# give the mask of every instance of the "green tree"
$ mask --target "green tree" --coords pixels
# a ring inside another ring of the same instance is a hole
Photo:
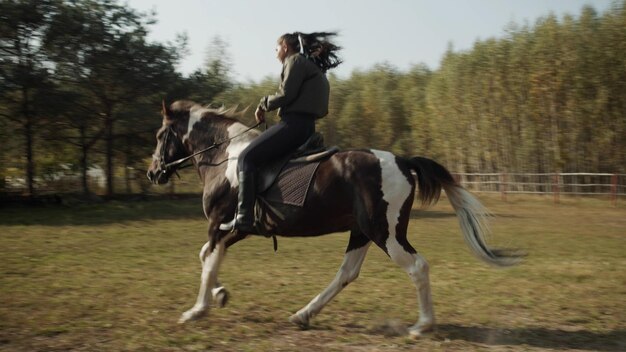
[[[72,90],[85,97],[84,101],[90,102],[91,113],[83,116],[88,119],[97,119],[100,130],[80,142],[84,152],[100,138],[104,139],[107,182],[107,195],[114,194],[114,158],[116,151],[115,142],[116,138],[115,125],[127,125],[122,134],[132,133],[132,126],[138,126],[143,117],[123,113],[129,108],[143,102],[147,99],[151,101],[150,105],[157,106],[160,99],[165,96],[170,84],[175,85],[181,79],[179,74],[175,72],[175,65],[179,57],[179,52],[185,52],[184,41],[168,46],[162,44],[146,42],[147,26],[152,23],[151,19],[130,9],[108,0],[87,0],[78,2],[68,1],[63,3],[62,10],[54,19],[46,39],[46,45],[57,65],[56,70],[57,79],[72,86]],[[117,148],[122,150],[128,152],[129,148]],[[80,131],[82,124],[76,125]]]
[[[48,58],[42,44],[43,40],[51,21],[57,9],[55,1],[32,0],[30,1],[0,1],[0,101],[4,108],[0,111],[7,129],[15,129],[17,133],[22,135],[23,139],[27,191],[30,196],[35,194],[34,182],[35,174],[35,140],[37,133],[37,128],[45,117],[45,113],[48,108],[44,103],[44,99],[54,88],[50,78]]]
[[[404,75],[400,79],[399,85],[400,95],[406,120],[406,125],[403,132],[403,140],[404,146],[401,148],[405,155],[428,155],[432,153],[433,133],[433,127],[431,123],[430,113],[427,108],[427,88],[431,78],[432,74],[429,68],[424,65],[415,65]]]

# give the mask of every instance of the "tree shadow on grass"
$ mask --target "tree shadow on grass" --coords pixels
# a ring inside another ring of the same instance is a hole
[[[202,195],[190,195],[188,196],[166,197],[159,197],[129,200],[115,200],[104,202],[79,203],[70,205],[18,206],[3,208],[0,214],[0,225],[14,226],[19,225],[68,226],[97,225],[136,221],[190,219],[205,220],[202,208]]]
[[[540,328],[492,328],[486,327],[464,326],[453,324],[442,324],[437,327],[436,339],[462,340],[489,345],[525,345],[542,348],[563,349],[578,349],[615,352],[626,350],[626,330],[617,330],[604,333],[582,330],[574,331]]]

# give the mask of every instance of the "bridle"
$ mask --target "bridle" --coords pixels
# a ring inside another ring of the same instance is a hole
[[[190,155],[168,163],[165,160],[165,153],[172,135],[176,136],[176,134],[172,128],[171,125],[167,127],[158,156],[153,155],[154,160],[158,157],[159,163],[159,169],[162,174],[167,174],[171,170],[180,178],[177,170],[192,166],[193,163],[185,165],[182,164],[196,156],[218,147],[225,143],[232,141],[232,140],[241,136],[264,123],[265,125],[265,130],[267,130],[267,123],[264,121],[256,123],[254,126],[248,128],[236,135],[231,137],[214,143],[208,147],[193,153]],[[275,235],[272,235],[273,241],[274,251],[277,252],[277,240]],[[218,166],[229,159],[223,161],[216,164],[208,164],[208,166]],[[183,141],[177,140],[181,143]]]
[[[153,159],[158,159],[159,163],[158,166],[160,172],[164,174],[168,172],[170,168],[174,166],[172,163],[166,163],[165,159],[165,155],[168,147],[171,136],[176,134],[175,133],[170,125],[165,130],[163,139],[160,150],[158,155],[153,155]],[[176,169],[180,168],[179,166],[173,170],[176,172]]]
[[[159,169],[162,174],[165,174],[171,171],[175,173],[180,179],[180,175],[178,175],[177,170],[193,166],[193,164],[182,165],[187,161],[198,155],[202,154],[208,151],[216,148],[241,136],[264,123],[265,122],[259,122],[253,126],[246,129],[240,133],[234,136],[214,143],[208,147],[195,152],[185,157],[173,161],[169,163],[165,161],[165,154],[172,135],[176,138],[176,134],[170,125],[165,129],[165,135],[163,139],[159,153],[159,155],[153,155],[153,158],[159,160]],[[209,164],[209,166],[216,166],[224,163],[222,162],[215,164]]]

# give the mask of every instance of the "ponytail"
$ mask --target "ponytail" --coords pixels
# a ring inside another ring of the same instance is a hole
[[[297,32],[282,35],[279,39],[279,42],[284,41],[288,46],[304,55],[316,65],[325,73],[329,69],[336,67],[343,62],[337,55],[337,51],[342,49],[328,40],[330,37],[334,37],[338,34],[334,32],[316,32],[308,34]]]

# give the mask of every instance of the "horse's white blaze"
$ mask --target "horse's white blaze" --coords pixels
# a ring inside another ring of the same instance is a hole
[[[383,198],[388,204],[386,216],[388,225],[389,236],[386,245],[389,255],[393,257],[393,253],[399,253],[406,252],[396,239],[396,235],[395,230],[399,220],[400,212],[401,208],[408,196],[413,196],[411,186],[405,175],[401,172],[395,160],[395,156],[391,153],[385,151],[371,150],[379,160],[381,170],[381,174]]]
[[[189,118],[187,132],[182,138],[182,141],[185,142],[189,137],[192,131],[195,124],[201,120],[202,116],[203,109],[199,108],[191,108]]]
[[[250,137],[246,135],[241,136],[231,140],[226,150],[228,161],[225,176],[229,181],[232,188],[238,187],[238,183],[237,160],[242,151],[250,144]],[[228,127],[228,138],[232,138],[245,132],[247,128],[244,124],[235,123]]]

